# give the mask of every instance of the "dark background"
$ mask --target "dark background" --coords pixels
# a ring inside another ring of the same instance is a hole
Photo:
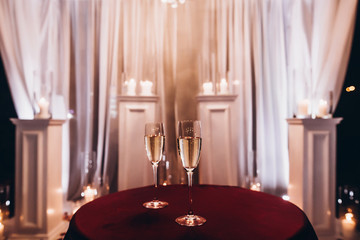
[[[343,117],[342,122],[338,125],[337,154],[337,197],[343,199],[343,203],[339,205],[340,216],[350,205],[356,214],[359,210],[358,206],[359,204],[354,201],[359,200],[360,174],[360,86],[359,82],[360,74],[360,18],[358,13],[357,15],[353,43],[347,72],[341,96],[336,109],[334,113],[334,117]],[[12,198],[13,201],[15,171],[15,127],[8,119],[17,117],[12,100],[3,64],[0,57],[0,152],[0,184],[10,184]],[[355,195],[352,200],[349,195],[344,193],[344,189],[349,189],[354,191]],[[345,88],[352,85],[356,88],[354,92],[346,92]],[[358,3],[357,12],[359,13],[359,5]],[[13,209],[14,200],[11,205]]]

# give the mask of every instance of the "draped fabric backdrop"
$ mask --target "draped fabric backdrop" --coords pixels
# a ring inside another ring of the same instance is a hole
[[[167,139],[166,160],[171,166],[167,176],[171,175],[171,184],[184,181],[183,169],[178,164],[175,144],[176,120],[197,118],[196,97],[202,83],[210,81],[217,83],[222,78],[227,78],[232,92],[238,91],[239,141],[238,152],[239,186],[245,186],[258,175],[264,191],[279,195],[286,192],[288,181],[287,126],[286,119],[296,114],[297,102],[306,98],[311,100],[312,111],[315,115],[319,99],[329,100],[330,92],[333,92],[333,108],[335,108],[344,78],[353,34],[356,0],[303,0],[297,1],[279,0],[206,0],[188,1],[174,9],[158,0],[47,0],[0,0],[0,49],[17,113],[20,119],[32,119],[34,115],[34,71],[52,72],[53,87],[52,112],[54,118],[68,118],[64,131],[64,157],[63,166],[64,188],[68,199],[78,199],[83,185],[84,153],[96,152],[96,184],[110,184],[113,190],[117,175],[118,150],[117,135],[118,116],[116,102],[117,96],[122,94],[125,81],[133,77],[136,81],[149,80],[154,83],[153,89],[160,99],[158,118],[165,122]]]

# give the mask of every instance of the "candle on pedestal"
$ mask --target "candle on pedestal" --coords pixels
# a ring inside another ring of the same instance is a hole
[[[147,80],[143,81],[140,81],[141,91],[141,95],[152,95],[152,89],[153,83],[151,81]]]
[[[127,87],[127,95],[136,95],[136,83],[135,79],[131,78],[130,80],[125,82],[125,84]]]
[[[49,109],[49,102],[43,97],[42,96],[38,102],[39,110],[40,110],[38,114],[37,115],[38,118],[50,118]]]
[[[212,82],[207,82],[203,83],[203,94],[206,95],[212,95],[213,93],[213,86]]]
[[[220,94],[227,94],[228,92],[228,84],[225,78],[223,78],[222,80],[221,78],[220,87]]]
[[[298,104],[298,108],[297,115],[298,118],[303,118],[307,116],[308,116],[309,100],[305,99],[301,100]]]
[[[327,115],[327,111],[328,107],[327,101],[326,101],[322,99],[319,101],[318,112],[318,117],[325,117]]]

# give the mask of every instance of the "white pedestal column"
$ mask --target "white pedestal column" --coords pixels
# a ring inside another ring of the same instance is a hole
[[[329,119],[288,119],[289,129],[289,149],[290,175],[288,193],[291,202],[303,209],[314,227],[319,239],[335,239],[336,233],[336,218],[335,214],[336,200],[335,189],[336,191],[336,125],[340,123],[341,118],[333,118]]]
[[[211,96],[198,96],[198,114],[202,124],[202,137],[203,141],[202,145],[201,158],[199,166],[199,183],[204,184],[231,185],[235,186],[238,185],[238,164],[237,145],[238,143],[237,134],[236,109],[234,109],[236,102],[237,95],[215,95]]]
[[[119,102],[119,143],[118,178],[118,191],[122,190],[144,186],[154,184],[152,169],[151,165],[147,158],[145,150],[144,139],[145,123],[157,121],[161,118],[156,115],[156,107],[158,100],[158,96],[122,96],[118,98]]]
[[[16,126],[16,170],[15,207],[14,226],[10,226],[10,230],[9,239],[57,239],[62,231],[66,230],[66,224],[62,221],[63,209],[63,198],[61,177],[62,157],[62,125],[65,121],[64,120],[42,119],[26,120],[10,119]]]

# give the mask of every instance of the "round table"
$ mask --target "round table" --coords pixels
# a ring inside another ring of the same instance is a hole
[[[144,239],[148,240],[175,239],[184,239],[188,240],[195,239],[268,239],[274,239],[278,240],[285,239],[318,239],[313,228],[303,211],[293,204],[275,196],[238,187],[206,185],[193,185],[193,208],[195,213],[204,217],[208,220],[204,225],[195,227],[187,227],[178,225],[175,221],[176,217],[186,214],[188,209],[188,193],[186,185],[170,185],[156,189],[152,186],[127,190],[107,195],[86,204],[77,211],[71,220],[65,239]],[[143,208],[142,203],[152,199],[156,192],[160,200],[166,201],[170,204],[166,208],[155,210]]]

